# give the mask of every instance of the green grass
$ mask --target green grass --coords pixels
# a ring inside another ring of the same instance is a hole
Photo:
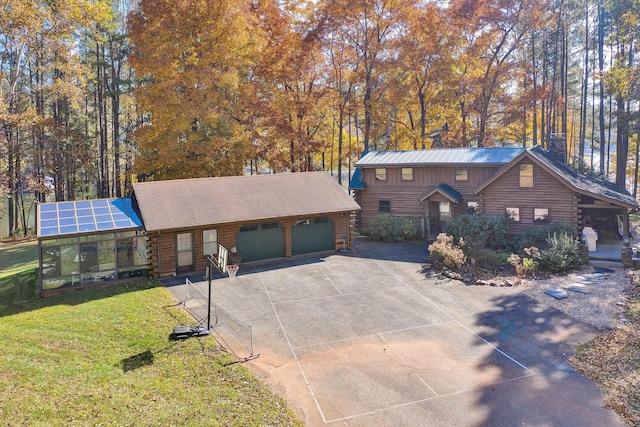
[[[273,394],[254,374],[228,354],[220,351],[213,337],[193,338],[183,341],[171,341],[169,336],[174,326],[194,322],[165,289],[152,280],[84,290],[43,299],[23,298],[16,304],[0,305],[0,415],[3,425],[87,425],[190,425],[194,426],[243,425],[268,425],[277,426],[302,425],[283,401]],[[8,264],[4,257],[6,247],[0,247],[1,279],[13,291],[1,290],[0,299],[11,293],[23,295],[10,280],[33,268],[29,247],[11,249],[20,267]]]
[[[37,241],[25,242],[27,243],[10,244],[0,243],[0,313],[5,313],[17,309],[20,304],[35,298],[37,294],[38,248]]]

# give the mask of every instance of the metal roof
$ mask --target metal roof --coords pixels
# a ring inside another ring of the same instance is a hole
[[[101,199],[61,202],[38,204],[38,237],[53,237],[70,234],[111,231],[142,227],[142,223],[132,206],[132,200],[128,198],[114,198],[110,199]]]
[[[133,187],[135,199],[138,205],[147,231],[153,231],[211,225],[238,222],[258,221],[283,217],[298,217],[357,210],[361,208],[344,189],[327,172],[304,172],[298,173],[202,178],[135,183]]]
[[[366,154],[356,163],[356,167],[408,166],[443,165],[505,165],[526,150],[523,148],[508,148],[504,147],[496,148],[491,148],[449,148],[422,150],[398,151],[373,151]]]

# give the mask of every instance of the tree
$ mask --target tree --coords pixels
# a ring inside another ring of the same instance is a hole
[[[508,88],[515,82],[522,81],[518,77],[523,74],[526,61],[524,55],[515,55],[529,31],[538,28],[542,23],[542,13],[547,3],[536,0],[501,1],[473,0],[456,0],[451,2],[448,10],[453,24],[458,32],[463,35],[459,53],[461,60],[461,80],[466,81],[465,89],[458,94],[464,98],[464,108],[469,108],[477,114],[478,126],[476,137],[478,147],[485,145],[492,121],[496,120],[503,125],[508,124],[508,120],[514,116],[503,107],[512,103],[514,92]],[[463,116],[468,114],[469,110],[462,109]]]
[[[243,96],[244,85],[253,65],[254,46],[252,33],[255,27],[246,2],[227,0],[194,0],[181,2],[141,0],[139,11],[131,15],[129,33],[133,46],[129,61],[140,79],[144,77],[145,83],[134,91],[141,110],[147,115],[148,122],[135,133],[141,153],[135,164],[139,174],[158,180],[187,177],[233,175],[242,173],[243,162],[250,157],[249,140],[243,132],[242,125],[246,113]]]
[[[55,177],[55,192],[57,200],[74,197],[75,182],[84,147],[77,131],[75,118],[88,74],[77,48],[82,42],[84,33],[90,33],[110,18],[110,9],[105,3],[80,0],[70,0],[63,2],[5,0],[0,3],[0,119],[0,140],[8,160],[3,176],[9,191],[9,235],[14,234],[18,228],[25,229],[23,192],[26,186],[36,191],[37,199],[43,200],[46,193],[45,176],[52,171]],[[19,215],[22,223],[18,224]]]
[[[454,85],[452,70],[453,59],[451,54],[455,39],[454,31],[447,23],[442,10],[432,2],[423,7],[416,7],[414,11],[407,16],[407,36],[395,40],[397,47],[398,55],[392,66],[397,73],[397,80],[400,84],[390,89],[395,93],[393,97],[400,111],[406,108],[408,121],[402,123],[409,131],[413,148],[427,148],[426,139],[430,137],[435,138],[436,146],[441,144],[441,131],[431,132],[435,129],[441,129],[447,125],[447,113],[441,114],[453,97],[447,88]]]
[[[254,130],[263,156],[268,162],[272,169],[278,171],[306,171],[315,169],[312,156],[322,151],[325,142],[318,138],[319,129],[325,125],[327,112],[324,106],[327,95],[326,79],[327,69],[321,50],[322,46],[317,26],[303,10],[296,9],[295,13],[282,10],[275,2],[266,0],[258,3],[261,30],[265,39],[260,56],[253,71],[254,99],[254,114],[259,118],[259,123]]]

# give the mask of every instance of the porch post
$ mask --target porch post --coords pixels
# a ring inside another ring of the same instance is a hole
[[[430,240],[432,239],[431,232],[430,213],[430,204],[429,200],[426,200],[426,205],[425,209],[426,221],[427,235],[427,239]]]
[[[621,250],[621,254],[622,262],[624,268],[631,268],[633,265],[633,256],[632,249],[630,246],[630,240],[631,238],[629,226],[629,209],[623,208],[622,216],[623,220],[623,245]]]
[[[622,218],[623,216],[623,246],[627,247],[630,246],[630,240],[631,238],[629,224],[629,210],[626,208],[624,208]]]

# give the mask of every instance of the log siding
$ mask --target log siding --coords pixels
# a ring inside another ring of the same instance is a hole
[[[391,207],[390,216],[417,218],[425,218],[426,203],[420,203],[420,199],[441,183],[447,183],[462,195],[463,199],[458,204],[453,206],[454,216],[467,212],[467,201],[478,201],[474,191],[478,185],[498,171],[499,167],[477,166],[466,167],[468,179],[464,181],[456,181],[456,170],[462,166],[452,166],[450,167],[413,167],[413,181],[402,181],[402,167],[387,167],[386,181],[375,180],[375,168],[363,168],[363,180],[366,184],[365,190],[357,190],[355,198],[361,207],[359,227],[366,228],[372,218],[379,214],[379,200],[389,200]],[[435,194],[430,201],[449,201],[439,194]]]
[[[515,232],[526,226],[543,226],[547,224],[534,224],[534,209],[539,208],[549,209],[549,222],[566,222],[575,226],[578,226],[577,194],[556,178],[534,163],[534,187],[520,187],[519,164],[533,164],[525,159],[505,172],[496,180],[479,193],[480,205],[480,213],[484,214],[502,216],[506,215],[506,208],[520,208],[520,221],[510,223],[510,231]]]
[[[162,277],[176,274],[176,258],[175,235],[181,232],[194,232],[194,257],[195,271],[204,271],[209,264],[208,258],[203,254],[203,230],[217,229],[218,237],[218,243],[229,249],[236,246],[236,234],[243,225],[258,223],[279,222],[284,231],[285,257],[292,257],[292,249],[291,228],[296,221],[301,218],[328,217],[333,221],[334,229],[334,241],[345,239],[348,247],[352,247],[354,236],[355,211],[346,212],[332,213],[299,217],[276,218],[216,225],[215,224],[198,227],[163,230],[151,233],[147,237],[151,275],[155,277]]]

